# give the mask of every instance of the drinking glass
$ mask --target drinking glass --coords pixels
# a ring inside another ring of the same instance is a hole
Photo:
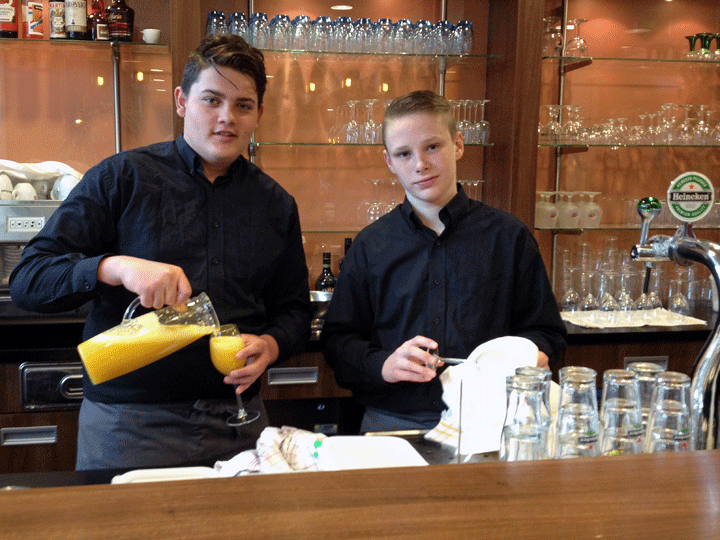
[[[223,11],[215,10],[208,12],[206,23],[206,35],[221,34],[227,32],[227,28],[226,19]]]
[[[572,269],[565,269],[563,275],[562,287],[563,295],[560,301],[560,307],[561,311],[568,311],[572,312],[578,310],[580,305],[580,294],[573,288]]]
[[[633,371],[637,374],[643,425],[643,432],[646,433],[647,424],[653,393],[656,383],[656,375],[664,370],[659,364],[648,362],[632,362],[627,365],[626,369]]]
[[[394,209],[397,205],[395,198],[395,186],[397,182],[397,178],[390,179],[391,187],[391,201],[386,205],[384,213],[388,213]]]
[[[387,53],[392,51],[392,46],[393,24],[390,18],[380,18],[373,26],[373,48],[372,52],[377,53]]]
[[[522,366],[515,369],[515,375],[527,377],[534,379],[541,385],[542,391],[542,397],[541,418],[543,427],[542,432],[544,440],[542,444],[543,448],[547,450],[547,458],[553,455],[551,443],[551,432],[553,428],[553,423],[550,400],[550,389],[552,374],[550,369],[534,366]]]
[[[535,219],[536,228],[548,229],[552,229],[557,226],[558,212],[558,208],[549,200],[553,193],[554,192],[537,192],[541,200],[536,204]]]
[[[453,54],[457,54],[459,55],[472,53],[474,41],[473,30],[473,25],[471,21],[464,20],[459,22],[454,28],[453,43]]]
[[[234,12],[230,14],[229,23],[229,30],[231,34],[236,35],[241,37],[247,41],[249,41],[248,30],[248,25],[246,17],[243,12]]]
[[[485,105],[491,101],[486,99],[484,100],[479,100],[472,102],[474,105],[474,119],[472,125],[472,142],[475,143],[484,145],[489,144],[490,136],[490,123],[484,118],[485,114]],[[479,118],[478,115],[478,109],[479,111]]]
[[[369,206],[367,210],[367,220],[370,224],[380,218],[383,213],[383,208],[378,198],[378,190],[377,186],[380,179],[372,179],[373,184],[374,196],[374,200]]]
[[[227,375],[232,371],[242,368],[245,364],[244,360],[240,361],[235,358],[238,351],[244,347],[243,341],[239,331],[235,324],[227,324],[220,327],[217,331],[213,333],[210,339],[210,354],[212,362],[216,369],[222,374]],[[260,415],[260,411],[249,409],[245,409],[241,396],[237,391],[237,384],[235,394],[238,406],[238,414],[227,419],[227,425],[232,426],[241,426],[252,422],[258,419]]]
[[[670,282],[668,294],[668,309],[669,311],[683,315],[690,315],[690,308],[688,300],[682,291],[683,282],[682,279],[675,279]]]
[[[573,20],[567,21],[574,26],[575,32],[575,37],[568,42],[565,48],[565,56],[570,57],[584,57],[588,55],[588,44],[582,36],[580,30],[581,25],[585,22],[587,22],[587,19],[575,19]]]
[[[710,33],[701,33],[697,35],[700,40],[700,47],[699,51],[695,54],[695,59],[706,61],[714,61],[715,57],[714,53],[710,51],[711,43],[714,38],[714,34]]]
[[[270,43],[269,23],[266,13],[252,13],[249,22],[249,35],[251,44],[258,48],[267,49]]]
[[[412,52],[415,54],[432,54],[433,52],[432,40],[433,24],[428,20],[420,20],[415,23],[412,39]]]
[[[613,455],[636,454],[642,452],[643,430],[641,405],[637,374],[633,371],[621,369],[609,369],[603,373],[603,388],[600,415],[601,431],[600,442],[600,451],[602,455]]]
[[[333,21],[329,16],[319,16],[312,22],[310,35],[311,37],[311,50],[320,52],[329,51],[331,38]]]
[[[451,43],[454,30],[453,24],[446,20],[442,20],[434,24],[432,33],[433,51],[435,54],[446,55],[451,53]]]
[[[564,48],[563,45],[563,38],[560,26],[561,17],[554,16],[544,18],[545,26],[543,45],[543,57],[558,57],[562,56]]]
[[[698,38],[698,35],[685,36],[689,43],[690,50],[683,55],[683,58],[688,59],[694,59],[697,53],[695,51],[695,44]]]
[[[598,434],[599,430],[599,421],[596,382],[597,372],[589,368],[577,366],[567,366],[560,369],[560,395],[555,427],[554,456],[559,459],[568,458],[590,457],[599,456]]]
[[[412,37],[414,30],[414,25],[410,19],[400,19],[394,24],[391,39],[391,48],[392,52],[398,54],[412,52]]]
[[[694,447],[692,412],[690,397],[690,379],[688,375],[670,371],[657,373],[649,414],[644,450],[649,453],[692,451]]]
[[[372,52],[373,42],[373,24],[371,18],[358,18],[354,24],[354,39],[355,43],[354,48],[354,52],[363,53],[367,53]]]
[[[361,127],[355,116],[356,106],[361,100],[350,100],[346,102],[349,110],[349,121],[343,125],[342,132],[342,142],[348,144],[358,144],[360,141],[360,135]]]
[[[580,214],[580,219],[579,223],[581,228],[598,228],[603,214],[603,208],[594,200],[597,195],[600,195],[600,192],[591,192],[580,192],[581,195],[586,195],[589,197],[589,201],[583,205]]]
[[[290,50],[290,37],[291,39],[290,29],[291,23],[288,15],[283,14],[279,14],[274,16],[269,25],[269,43],[271,48],[275,50]]]
[[[463,134],[463,139],[467,145],[471,143],[473,123],[469,121],[469,108],[470,100],[457,100],[452,102],[457,122],[456,129]]]
[[[332,33],[330,46],[332,51],[339,52],[363,52],[356,49],[355,26],[351,18],[346,16],[337,18],[332,28]]]
[[[363,142],[367,144],[379,144],[381,141],[381,125],[373,119],[375,104],[380,101],[377,99],[366,99],[363,101],[366,106],[367,114],[367,120],[362,125],[361,129]]]
[[[547,458],[547,431],[548,425],[543,417],[542,411],[544,407],[543,394],[544,381],[533,376],[517,375],[511,375],[506,378],[506,386],[507,408],[501,438],[499,457],[500,461],[522,461],[543,459]]]
[[[305,51],[310,49],[310,41],[311,21],[308,15],[299,15],[292,20],[290,31],[290,46],[291,50],[300,51]]]
[[[692,144],[694,137],[694,131],[691,122],[690,114],[694,105],[686,104],[680,105],[684,110],[684,116],[683,121],[678,130],[678,143],[684,145],[688,145]]]
[[[560,119],[561,107],[560,105],[543,105],[548,111],[550,119],[548,123],[541,126],[539,132],[540,141],[549,144],[559,144],[562,137],[563,129]]]

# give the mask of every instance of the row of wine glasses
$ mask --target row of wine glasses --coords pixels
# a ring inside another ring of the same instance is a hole
[[[603,209],[594,199],[601,192],[585,191],[539,191],[540,200],[536,203],[535,226],[542,229],[550,229],[599,228],[603,213]],[[555,201],[550,201],[554,195]]]
[[[455,116],[457,130],[462,132],[465,144],[488,144],[490,139],[490,123],[484,119],[485,109],[485,105],[491,100],[452,100],[451,104],[453,108]]]
[[[628,118],[615,118],[607,119],[589,126],[584,125],[585,118],[579,116],[583,106],[571,105],[541,105],[541,118],[538,127],[538,137],[541,144],[561,145],[565,144],[598,145],[656,145],[715,146],[720,145],[720,118],[713,120],[712,115],[720,111],[708,105],[700,105],[664,103],[659,110],[636,115],[636,119],[628,126]]]
[[[353,19],[344,15],[335,19],[321,15],[312,21],[308,15],[299,15],[291,20],[288,15],[280,14],[269,20],[266,13],[252,13],[248,21],[242,12],[233,12],[227,21],[223,12],[215,10],[207,13],[206,34],[231,33],[242,37],[255,46],[262,49],[354,53],[376,53],[450,55],[471,54],[473,46],[473,26],[471,21],[461,21],[456,24],[443,20],[434,24],[427,20],[414,22],[409,19],[401,19],[393,23],[391,19],[381,18],[374,22],[368,18]]]
[[[358,217],[361,222],[371,223],[392,210],[402,201],[402,187],[396,192],[397,177],[386,179],[372,179],[368,180],[373,184],[373,201],[362,201],[358,208]],[[461,185],[468,196],[477,200],[481,200],[481,190],[482,180],[477,179],[475,180],[457,180]],[[390,200],[387,202],[383,202],[380,197],[378,185],[382,183],[388,183],[391,185],[390,194]]]
[[[682,56],[684,59],[706,61],[720,61],[720,33],[709,33],[705,32],[687,36],[685,36],[689,43],[690,50]],[[716,40],[716,48],[711,51],[712,42]],[[695,51],[696,44],[700,47]]]
[[[543,19],[545,26],[543,50],[543,56],[550,57],[585,57],[589,56],[588,48],[588,44],[582,35],[580,29],[581,25],[588,20],[580,18],[574,19],[568,19],[566,27],[566,33],[567,43],[564,42],[561,21],[561,17],[551,16]]]

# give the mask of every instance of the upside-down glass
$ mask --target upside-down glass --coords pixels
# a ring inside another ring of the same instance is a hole
[[[432,52],[436,54],[445,55],[450,54],[452,37],[454,30],[453,25],[449,21],[443,20],[434,24],[432,34],[433,50]]]
[[[244,13],[240,12],[233,12],[230,16],[228,25],[230,33],[241,37],[247,41],[249,41],[248,30],[248,25],[247,20]]]
[[[244,367],[245,361],[239,361],[234,357],[243,346],[243,342],[239,330],[235,324],[222,325],[210,338],[210,354],[212,362],[218,371],[224,375],[228,375],[232,371]],[[260,411],[245,408],[240,394],[236,391],[235,394],[238,406],[238,414],[227,419],[228,426],[241,426],[252,422],[258,419],[260,415]],[[237,390],[237,384],[234,388]]]
[[[269,47],[270,41],[270,35],[268,18],[266,13],[260,13],[256,12],[251,14],[248,26],[249,30],[248,31],[251,43],[253,45],[258,48],[265,49]]]
[[[664,370],[659,364],[648,362],[633,362],[628,364],[626,369],[633,371],[637,374],[642,416],[643,432],[646,432],[648,418],[653,394],[656,383],[656,375]]]
[[[400,19],[394,25],[391,39],[392,47],[391,51],[398,54],[412,52],[412,38],[414,31],[414,25],[410,19]]]
[[[431,38],[433,30],[433,24],[428,20],[420,20],[415,23],[412,39],[412,52],[415,54],[432,54],[433,52],[432,42]]]
[[[291,34],[291,22],[288,16],[284,14],[279,14],[274,16],[269,25],[270,47],[275,50],[290,50]]]
[[[332,51],[339,52],[363,52],[356,49],[355,28],[352,18],[345,16],[337,18],[332,28],[332,34],[330,46]]]
[[[690,398],[690,376],[681,373],[667,371],[656,374],[656,382],[650,407],[645,444],[645,452],[650,453],[690,451],[694,449],[692,410]]]
[[[367,114],[367,120],[362,124],[361,131],[362,141],[366,144],[379,144],[381,141],[381,124],[374,120],[374,105],[381,100],[375,99],[365,99],[363,101],[366,106]]]
[[[596,372],[590,368],[575,366],[566,366],[560,370],[560,396],[555,426],[554,456],[560,459],[599,456],[598,438],[599,434],[599,419],[597,403]]]
[[[227,32],[227,28],[226,19],[223,11],[215,10],[208,12],[206,23],[206,35],[221,34]]]
[[[392,51],[393,22],[388,18],[380,18],[373,26],[373,47],[371,52],[378,53],[388,53]]]
[[[319,16],[313,22],[311,26],[310,39],[310,50],[321,52],[329,51],[331,39],[333,22],[331,18],[327,16]]]
[[[585,22],[587,22],[587,19],[574,19],[567,22],[574,25],[575,33],[575,37],[568,42],[565,48],[565,56],[572,57],[584,57],[588,56],[588,45],[586,41],[582,36],[580,30],[581,25]]]
[[[367,18],[358,18],[354,24],[354,38],[355,44],[353,48],[355,52],[366,53],[372,52],[373,43],[373,24],[371,19]]]
[[[298,51],[304,51],[310,49],[310,41],[311,21],[309,17],[305,15],[296,16],[291,23],[290,34],[290,49]]]
[[[553,424],[550,399],[550,390],[552,375],[551,369],[534,366],[522,366],[515,369],[515,375],[519,375],[536,379],[542,388],[542,396],[543,404],[541,408],[541,415],[543,427],[543,438],[544,436],[543,446],[547,451],[547,457],[553,456],[553,450],[550,438]]]
[[[561,17],[553,16],[542,19],[546,23],[543,44],[543,56],[548,57],[557,57],[562,56],[564,50],[562,33],[559,24],[561,20]]]
[[[361,124],[356,120],[356,105],[361,102],[358,100],[350,100],[346,102],[349,110],[349,121],[343,125],[341,142],[348,144],[358,144],[360,141]]]
[[[463,54],[471,54],[473,49],[474,42],[473,25],[471,21],[464,20],[455,25],[453,37],[452,53],[460,55]]]
[[[601,430],[600,443],[602,455],[615,455],[636,454],[642,451],[643,432],[642,413],[637,375],[634,371],[622,369],[609,369],[603,373],[603,389],[600,414]]]
[[[378,197],[378,190],[377,186],[380,179],[372,179],[373,186],[374,200],[370,205],[367,210],[367,222],[370,223],[380,218],[383,214],[383,208],[381,203]]]
[[[507,408],[501,438],[499,457],[500,461],[523,461],[543,459],[547,458],[547,430],[549,426],[544,420],[542,413],[543,407],[543,381],[533,376],[513,375],[506,378],[506,398]]]

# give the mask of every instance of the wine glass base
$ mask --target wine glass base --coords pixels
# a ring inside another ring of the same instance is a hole
[[[243,417],[233,416],[227,419],[226,423],[228,426],[235,427],[245,425],[255,421],[260,417],[260,412],[256,410],[250,409],[245,409],[245,414]]]

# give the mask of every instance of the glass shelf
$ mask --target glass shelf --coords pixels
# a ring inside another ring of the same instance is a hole
[[[350,58],[375,60],[382,59],[425,59],[434,62],[438,62],[444,60],[451,65],[467,60],[479,59],[494,60],[499,60],[503,57],[499,55],[473,55],[469,54],[455,55],[422,54],[406,53],[366,53],[327,51],[282,50],[268,49],[261,49],[263,53],[266,57],[275,58],[286,56],[308,56],[317,59],[342,59],[346,60]]]
[[[164,43],[150,44],[143,42],[129,42],[81,40],[59,39],[37,39],[15,38],[0,38],[0,49],[8,48],[48,46],[68,48],[81,50],[82,49],[95,48],[95,49],[104,47],[110,48],[114,45],[118,45],[123,48],[126,47],[132,47],[135,52],[142,52],[144,48],[149,52],[156,53],[169,52],[169,45]]]
[[[670,63],[717,66],[720,65],[720,54],[717,59],[713,60],[677,59],[638,58],[628,57],[543,57],[543,61],[559,64],[564,61],[566,67],[575,64],[588,64],[598,62],[604,63],[607,62],[624,62],[647,63],[658,63],[656,64]]]
[[[640,226],[639,224],[635,226],[623,225],[604,225],[600,227],[588,228],[541,228],[535,227],[535,230],[540,231],[547,231],[559,234],[581,234],[585,232],[589,232],[596,231],[600,232],[605,231],[623,231],[640,230]],[[668,230],[673,231],[677,230],[677,226],[661,226],[657,227],[653,226],[650,230],[664,231]],[[704,226],[694,225],[692,230],[718,230],[720,226]]]
[[[560,144],[538,143],[538,147],[575,149],[580,150],[591,148],[610,148],[614,149],[625,148],[715,148],[720,147],[720,144],[708,145],[696,144],[688,145],[653,144]]]

